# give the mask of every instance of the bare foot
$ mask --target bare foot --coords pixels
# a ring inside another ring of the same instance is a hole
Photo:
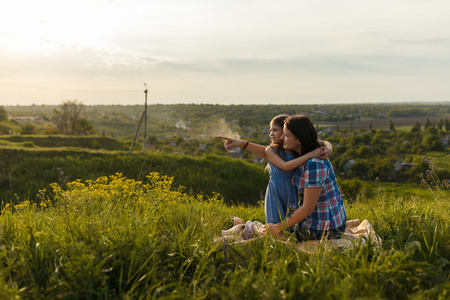
[[[241,224],[245,224],[245,222],[241,219],[240,218],[235,216],[231,216],[230,218],[234,221],[234,225],[232,226],[235,226]]]
[[[359,219],[353,219],[355,220],[350,220],[346,222],[346,227],[350,228],[352,227],[356,227],[360,225],[360,223]]]

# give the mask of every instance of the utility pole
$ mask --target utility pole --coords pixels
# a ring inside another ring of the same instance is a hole
[[[146,147],[146,132],[147,114],[147,86],[144,82],[145,87],[146,87],[144,92],[145,94],[145,105],[144,110],[137,128],[134,138],[130,147],[129,152],[131,152],[140,128],[142,122],[144,119],[144,134],[143,147],[143,151],[145,151]]]
[[[144,134],[143,147],[143,151],[147,150],[146,149],[146,138],[147,120],[147,92],[148,92],[146,83],[144,83],[145,87],[145,92],[144,90],[145,96],[145,101],[144,116],[145,114],[144,121]]]

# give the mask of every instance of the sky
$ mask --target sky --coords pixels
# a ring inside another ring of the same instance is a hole
[[[350,0],[285,0],[279,1],[251,0],[14,0],[1,8],[0,15],[0,105],[57,105],[69,100],[77,100],[87,105],[131,105],[144,103],[146,87],[148,103],[176,104],[180,103],[241,104],[310,104],[450,102],[450,0],[382,0],[372,1]]]

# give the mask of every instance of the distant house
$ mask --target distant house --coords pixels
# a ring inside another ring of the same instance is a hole
[[[344,171],[347,172],[349,168],[355,164],[357,162],[353,159],[351,159],[345,163],[344,167]]]
[[[242,149],[239,147],[237,147],[227,151],[228,155],[233,158],[236,158],[241,159],[242,157]]]
[[[188,129],[187,128],[186,124],[182,123],[177,123],[175,124],[176,128],[180,129],[178,128],[180,128],[184,130]]]
[[[266,163],[264,159],[258,156],[254,155],[253,159],[253,163],[258,164],[264,164]]]
[[[413,166],[417,166],[417,163],[406,163],[400,160],[396,162],[395,161],[394,167],[395,171],[400,171],[406,168],[412,167]]]
[[[37,116],[33,116],[35,117],[12,117],[12,119],[14,119],[19,123],[23,124],[24,123],[30,123],[40,121],[44,120],[42,119],[44,118]]]

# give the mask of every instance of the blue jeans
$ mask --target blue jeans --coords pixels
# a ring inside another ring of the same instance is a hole
[[[346,223],[344,221],[344,225],[337,229],[331,230],[311,230],[303,227],[299,227],[299,229],[295,231],[295,234],[298,241],[301,242],[309,240],[319,240],[323,238],[333,239],[337,239],[342,237],[345,231],[346,227]]]

